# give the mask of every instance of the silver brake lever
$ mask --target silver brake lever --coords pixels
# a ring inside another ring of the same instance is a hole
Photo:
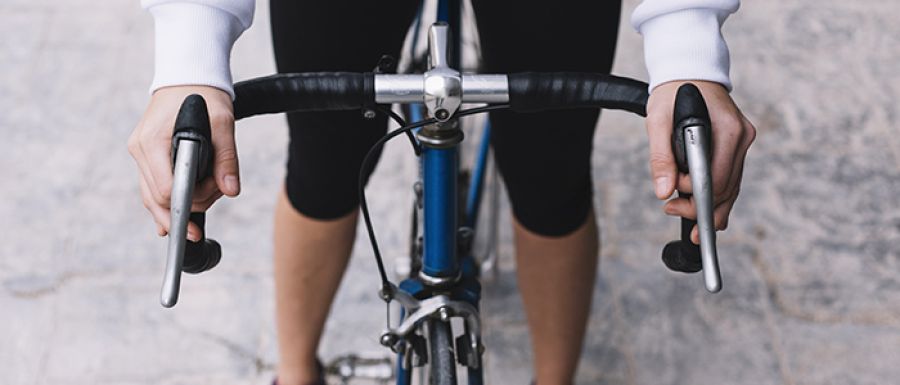
[[[174,171],[171,201],[171,223],[168,235],[168,244],[167,261],[160,300],[162,305],[167,308],[173,307],[177,302],[179,294],[181,276],[187,240],[187,228],[191,211],[192,196],[196,181],[199,162],[199,142],[191,140],[179,140],[174,165]]]
[[[699,232],[701,256],[704,280],[707,290],[714,293],[720,291],[722,287],[721,278],[718,262],[716,243],[716,232],[714,227],[712,183],[710,160],[705,150],[711,146],[702,126],[691,126],[684,129],[684,139],[686,156],[693,190],[693,197],[697,211],[697,223]]]

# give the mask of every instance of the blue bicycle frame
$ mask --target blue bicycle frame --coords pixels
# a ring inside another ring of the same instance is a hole
[[[423,188],[423,252],[420,276],[406,279],[399,285],[400,289],[417,298],[430,296],[436,289],[449,294],[452,300],[466,301],[478,309],[480,300],[480,284],[477,279],[478,271],[473,255],[460,255],[459,240],[460,218],[464,226],[474,230],[477,221],[488,160],[490,125],[487,124],[480,142],[466,197],[464,215],[461,219],[458,205],[459,145],[439,148],[424,146],[421,156],[420,174]],[[451,65],[459,69],[459,48],[461,0],[438,0],[438,10],[437,21],[449,23],[457,52],[451,55]],[[400,353],[397,363],[397,384],[406,385],[411,383],[411,368],[404,368],[403,357]],[[483,373],[481,365],[477,369],[468,368],[468,384],[473,385],[483,385]],[[421,105],[411,107],[411,121],[423,120]],[[432,283],[437,281],[453,283],[437,288]],[[420,8],[418,24],[422,17]]]
[[[457,253],[457,234],[459,227],[458,219],[457,176],[459,172],[459,150],[457,145],[447,148],[424,148],[422,155],[421,176],[423,184],[424,214],[424,251],[422,271],[428,276],[439,278],[452,278],[460,275],[460,263]],[[466,196],[464,222],[464,226],[474,229],[479,211],[489,150],[490,127],[489,122],[485,128]],[[459,41],[461,2],[457,0],[439,0],[437,20],[449,24],[454,35],[456,53],[451,58],[453,66],[459,68]],[[414,113],[413,121],[421,120],[420,108],[413,108]],[[462,256],[467,259],[472,256]]]

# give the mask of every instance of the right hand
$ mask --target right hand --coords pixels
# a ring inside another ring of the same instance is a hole
[[[715,229],[721,231],[727,228],[730,214],[740,191],[744,161],[748,150],[756,136],[756,130],[752,123],[744,116],[731,98],[726,88],[718,83],[703,81],[689,81],[700,89],[707,105],[713,131],[711,167],[713,201],[714,207],[713,216]],[[650,169],[655,182],[657,198],[667,200],[677,188],[678,192],[692,193],[690,176],[679,172],[672,149],[673,113],[675,100],[678,88],[688,81],[673,81],[659,85],[652,91],[647,106],[647,116],[646,123],[650,141]],[[697,220],[695,201],[681,197],[669,200],[664,207],[665,214]],[[698,227],[696,224],[691,233],[691,239],[694,244],[700,244]]]
[[[136,162],[139,172],[140,187],[144,205],[154,218],[159,236],[168,234],[171,220],[170,209],[171,190],[173,181],[172,148],[172,138],[175,119],[183,100],[191,94],[200,94],[206,101],[210,117],[214,157],[211,177],[199,182],[195,189],[191,212],[204,212],[218,199],[224,195],[231,197],[237,196],[240,191],[239,169],[234,134],[233,104],[229,94],[217,88],[206,86],[173,86],[159,89],[154,92],[143,116],[128,139],[128,150]],[[202,232],[197,224],[189,223],[187,239],[195,242],[201,240]]]

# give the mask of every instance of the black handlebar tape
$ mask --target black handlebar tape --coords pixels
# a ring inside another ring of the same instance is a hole
[[[181,140],[191,140],[199,143],[199,160],[196,183],[210,176],[212,171],[213,157],[209,116],[205,101],[201,95],[193,94],[185,99],[178,113],[174,127],[172,144],[173,148],[172,153],[173,159],[177,151],[177,146]],[[198,242],[187,241],[185,249],[182,271],[189,273],[196,274],[210,269],[217,265],[221,257],[221,246],[215,241],[205,237],[205,213],[193,211],[190,215],[190,221],[198,225],[203,233],[203,238]]]
[[[278,74],[235,83],[234,116],[238,119],[263,114],[302,111],[358,110],[374,104],[374,73],[321,72],[309,73]],[[645,117],[648,95],[647,84],[636,80],[603,74],[566,72],[550,73],[527,73],[508,74],[510,103],[511,109],[521,112],[532,112],[583,107],[627,110]]]
[[[558,109],[585,107],[625,110],[646,117],[646,104],[649,96],[647,84],[637,80],[609,75],[593,73],[561,72],[549,73],[525,72],[508,75],[509,93],[509,103],[512,110],[520,112],[535,112]]]
[[[358,110],[375,103],[374,73],[326,72],[311,73],[278,74],[235,83],[234,115],[236,120],[262,114],[303,111],[321,111]]]
[[[699,126],[703,128],[707,138],[711,138],[711,125],[707,107],[700,91],[695,85],[688,83],[683,85],[677,90],[673,114],[673,123],[672,145],[678,169],[681,173],[689,173],[684,137],[685,128]],[[686,218],[681,218],[681,239],[667,244],[663,250],[662,257],[664,263],[670,270],[688,273],[695,273],[702,270],[701,252],[700,247],[692,242],[690,238],[691,232],[697,221]],[[679,193],[679,197],[690,199],[692,195]],[[711,149],[707,147],[705,151],[708,155]]]

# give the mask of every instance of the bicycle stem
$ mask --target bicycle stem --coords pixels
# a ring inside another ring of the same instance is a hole
[[[430,115],[442,122],[447,122],[459,108],[462,101],[462,79],[459,71],[450,67],[449,62],[450,49],[449,44],[449,27],[446,23],[438,22],[430,27],[428,36],[429,50],[429,70],[424,73],[424,101]]]

